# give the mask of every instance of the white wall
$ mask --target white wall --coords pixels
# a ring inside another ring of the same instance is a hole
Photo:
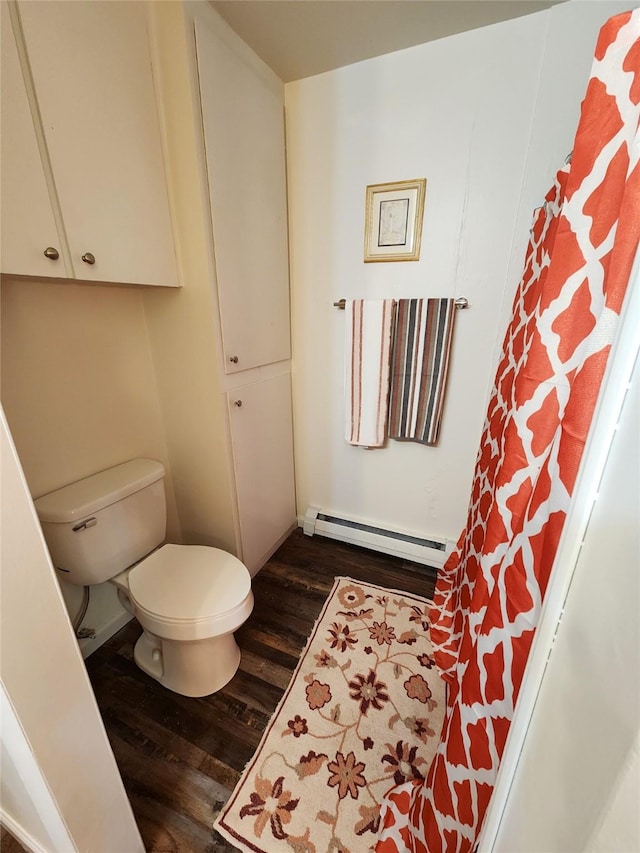
[[[574,0],[562,3],[543,13],[547,20],[547,29],[537,97],[533,115],[514,241],[507,278],[511,282],[516,282],[521,276],[532,210],[539,205],[557,170],[571,152],[593,59],[594,51],[600,27],[612,16],[638,6],[638,0]],[[506,327],[511,311],[511,303],[505,299],[500,327]],[[503,340],[499,339],[496,345],[501,346]]]
[[[625,6],[617,3],[575,2],[533,15],[427,44],[286,85],[287,142],[288,146],[296,453],[298,512],[303,514],[309,504],[426,535],[457,539],[465,520],[474,465],[496,358],[521,270],[533,206],[539,203],[571,146],[600,22]],[[416,297],[420,296],[467,296],[472,308],[457,313],[449,386],[439,448],[391,441],[385,450],[364,450],[348,446],[343,439],[343,348],[344,316],[331,305],[340,298]],[[362,258],[365,187],[369,184],[422,177],[428,178],[421,258],[419,262],[364,264]]]
[[[640,739],[640,626],[637,618],[640,599],[639,561],[640,557],[640,445],[637,438],[640,421],[640,364],[636,363],[634,375],[613,441],[552,650],[493,849],[506,853],[591,851],[629,853],[640,849],[640,776],[638,772]]]
[[[36,497],[136,456],[149,456],[163,462],[168,472],[169,521],[171,534],[178,534],[178,523],[171,485],[171,477],[142,302],[142,288],[3,277],[1,288],[2,326],[2,399],[32,495]]]
[[[0,747],[0,815],[4,832],[5,825],[12,830],[13,836],[20,839],[28,850],[42,851],[62,849],[72,851],[76,849],[72,841],[18,719],[2,684],[0,682],[0,718],[2,722],[2,731]]]
[[[183,543],[212,545],[237,553],[238,548],[226,428],[226,401],[218,380],[219,334],[216,324],[215,271],[210,255],[209,218],[195,111],[201,108],[193,99],[198,87],[191,64],[194,10],[176,1],[148,4],[153,44],[154,77],[160,101],[166,160],[180,270],[183,289],[166,294],[157,288],[143,288],[142,297],[156,379],[156,387],[173,475]]]
[[[2,399],[32,496],[37,497],[96,472],[139,456],[158,459],[165,465],[169,541],[181,541],[181,533],[172,481],[171,462],[156,387],[156,377],[143,306],[143,288],[17,278],[3,276],[1,288],[2,326]],[[92,588],[90,605],[83,626],[97,631],[97,639],[80,641],[85,655],[95,648],[130,618],[118,601],[114,587],[104,584]],[[60,580],[72,620],[79,613],[81,590]],[[147,288],[164,292],[168,288]]]
[[[50,805],[54,803],[76,848],[106,853],[141,853],[143,847],[66,612],[28,490],[3,413],[1,417],[1,439],[2,597],[0,603],[0,638],[2,650],[2,685],[48,789]],[[14,786],[2,804],[13,832],[20,828],[22,840],[60,837],[62,828],[41,810],[31,806],[45,801],[44,793],[39,799],[29,761],[21,760],[19,741],[3,718],[3,753],[11,759],[8,779],[22,778],[25,787]],[[70,847],[56,844],[48,850],[68,853]]]

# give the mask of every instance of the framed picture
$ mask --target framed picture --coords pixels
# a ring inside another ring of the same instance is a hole
[[[425,195],[426,195],[426,179],[414,180],[367,186],[366,193],[364,262],[393,261],[414,261],[419,259]]]

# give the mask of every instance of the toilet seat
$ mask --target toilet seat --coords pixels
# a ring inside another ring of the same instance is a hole
[[[177,640],[195,640],[222,635],[236,630],[248,617],[253,607],[250,574],[242,562],[228,552],[208,546],[187,546],[168,544],[154,552],[131,569],[128,576],[128,593],[136,615],[145,629],[162,638]]]

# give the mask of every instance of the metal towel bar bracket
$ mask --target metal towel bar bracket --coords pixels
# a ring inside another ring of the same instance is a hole
[[[465,309],[469,307],[469,300],[465,297],[460,297],[455,299],[455,307],[458,309]],[[338,301],[333,303],[333,306],[341,310],[344,310],[346,301],[345,299],[341,299]]]

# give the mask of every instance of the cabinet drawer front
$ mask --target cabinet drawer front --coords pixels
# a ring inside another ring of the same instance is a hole
[[[19,5],[27,48],[47,146],[76,277],[91,280],[167,285],[178,284],[147,30],[146,3],[134,2],[67,2],[30,0]],[[94,255],[95,263],[86,263],[86,255]]]

